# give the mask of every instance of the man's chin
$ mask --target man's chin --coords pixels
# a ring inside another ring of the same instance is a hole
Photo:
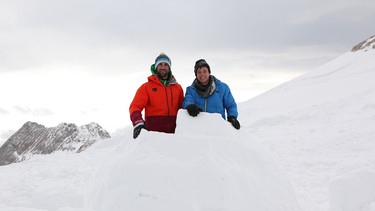
[[[162,79],[167,79],[168,78],[168,74],[158,74],[158,77]]]

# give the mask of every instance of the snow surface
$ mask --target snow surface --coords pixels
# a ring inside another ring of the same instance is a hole
[[[179,110],[176,134],[168,134],[142,131],[138,139],[132,140],[132,128],[128,127],[111,138],[97,143],[82,153],[57,152],[51,155],[38,155],[27,161],[0,167],[0,210],[11,211],[47,211],[142,210],[210,210],[214,211],[251,210],[356,211],[375,211],[375,86],[373,82],[375,75],[374,51],[347,53],[346,54],[305,75],[294,79],[253,99],[239,104],[239,118],[242,128],[238,131],[218,115],[203,113],[194,118],[187,115],[186,110]]]

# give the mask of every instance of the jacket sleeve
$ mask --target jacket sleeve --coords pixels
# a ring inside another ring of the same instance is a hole
[[[194,90],[190,87],[188,87],[187,86],[186,91],[185,97],[182,104],[182,108],[185,109],[186,109],[187,106],[191,104],[195,104],[194,93],[193,94]]]
[[[233,96],[228,85],[224,83],[223,84],[225,87],[224,99],[223,104],[227,112],[227,117],[230,116],[235,116],[237,119],[238,115],[237,105]]]
[[[145,83],[137,90],[137,91],[131,103],[129,108],[130,118],[132,122],[133,126],[143,121],[144,122],[143,118],[141,113],[146,106],[148,102],[148,96]]]

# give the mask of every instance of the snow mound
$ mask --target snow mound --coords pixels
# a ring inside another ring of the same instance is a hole
[[[363,170],[356,172],[343,176],[332,181],[329,188],[330,190],[330,211],[358,210],[374,210],[375,206],[375,171]]]
[[[181,211],[202,210],[279,210],[298,210],[293,190],[290,183],[265,152],[258,149],[245,146],[244,142],[252,141],[245,135],[236,130],[226,121],[222,119],[220,115],[203,113],[194,118],[188,116],[186,110],[181,110],[178,115],[178,129],[175,134],[168,134],[143,131],[138,139],[131,141],[125,141],[119,145],[118,153],[107,163],[99,171],[94,179],[85,203],[87,208],[91,210],[138,210],[177,210]]]

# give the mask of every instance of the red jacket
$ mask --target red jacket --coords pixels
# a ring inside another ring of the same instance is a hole
[[[168,85],[164,86],[160,80],[159,80],[157,75],[153,75],[148,77],[148,82],[144,83],[137,91],[133,100],[129,108],[130,116],[133,126],[139,123],[144,121],[148,130],[169,133],[174,133],[176,126],[176,119],[178,111],[182,106],[182,104],[184,97],[183,90],[180,84],[179,85],[173,76],[172,79]],[[145,119],[143,120],[141,112],[145,109]]]

